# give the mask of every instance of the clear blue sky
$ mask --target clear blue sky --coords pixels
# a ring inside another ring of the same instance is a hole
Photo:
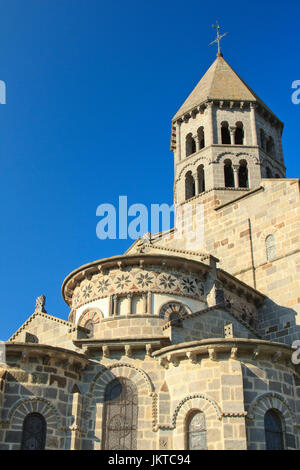
[[[300,78],[298,25],[299,13],[298,2],[229,1],[202,2],[194,0],[126,0],[0,0],[0,79],[7,84],[7,105],[0,105],[1,211],[0,247],[1,251],[1,339],[5,340],[33,313],[36,296],[43,294],[47,296],[46,308],[49,313],[66,319],[69,311],[60,294],[61,283],[67,274],[80,265],[94,260],[124,252],[131,241],[99,241],[96,236],[96,207],[103,202],[117,203],[118,195],[127,195],[129,203],[172,203],[173,175],[173,161],[169,146],[171,118],[215,58],[216,48],[208,46],[215,33],[211,26],[218,18],[224,31],[231,32],[223,42],[224,57],[285,124],[283,144],[288,177],[299,177],[299,127],[300,107],[291,103],[291,82]]]

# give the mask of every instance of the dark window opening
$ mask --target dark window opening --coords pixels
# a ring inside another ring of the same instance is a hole
[[[243,145],[244,141],[244,134],[243,125],[242,123],[238,123],[236,124],[235,135],[235,144],[238,145]]]
[[[199,194],[205,191],[205,177],[204,168],[202,164],[198,169],[197,174],[198,172],[198,182]]]
[[[224,167],[225,186],[226,187],[234,187],[234,177],[232,165],[231,161],[226,161]]]
[[[189,171],[186,175],[185,182],[185,186],[186,200],[187,200],[195,196],[195,182],[194,177],[193,177],[191,172]]]
[[[45,418],[39,413],[34,412],[27,415],[24,420],[23,425],[22,442],[21,446],[21,450],[44,450],[45,448],[47,427]]]
[[[191,133],[186,136],[186,155],[187,157],[196,152],[196,143],[194,138],[193,138]]]
[[[223,122],[221,126],[221,134],[222,144],[231,144],[231,138],[228,124],[227,122]]]
[[[199,147],[200,150],[205,147],[205,142],[204,129],[202,126],[198,131]]]
[[[247,188],[248,186],[248,175],[247,162],[245,161],[241,161],[240,164],[238,173],[239,185],[240,188]]]
[[[280,416],[277,411],[272,409],[267,411],[264,418],[265,434],[266,446],[266,450],[283,450],[284,448],[283,438],[282,421]]]

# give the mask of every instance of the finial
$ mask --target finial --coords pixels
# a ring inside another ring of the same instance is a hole
[[[216,39],[209,44],[209,46],[215,43],[217,43],[218,47],[218,51],[217,56],[223,57],[223,55],[221,52],[220,43],[221,39],[225,37],[228,33],[227,32],[220,35],[219,30],[220,32],[220,28],[219,23],[220,22],[216,21],[216,25],[213,25],[211,26],[217,30],[217,35]]]
[[[35,308],[35,312],[42,312],[46,313],[46,311],[44,307],[45,305],[46,299],[44,295],[42,295],[38,297],[37,296]]]

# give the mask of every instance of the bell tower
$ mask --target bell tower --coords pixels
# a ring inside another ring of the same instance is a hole
[[[219,49],[216,59],[172,119],[171,148],[174,154],[175,170],[174,195],[175,203],[180,204],[213,190],[218,191],[219,199],[224,202],[235,198],[240,194],[258,187],[262,178],[285,178],[285,170],[281,140],[283,128],[283,124],[275,115],[227,63]]]

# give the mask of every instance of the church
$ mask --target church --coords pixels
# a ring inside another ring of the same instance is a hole
[[[203,207],[204,230],[202,250],[189,246],[184,237],[176,238],[176,228],[136,240],[124,254],[90,262],[72,271],[62,283],[62,295],[70,310],[68,319],[57,318],[45,310],[45,296],[37,298],[34,312],[6,343],[6,361],[0,364],[0,449],[5,450],[195,450],[257,450],[300,449],[300,369],[293,359],[293,343],[300,338],[300,223],[299,178],[287,178],[282,146],[283,123],[279,119],[229,65],[219,50],[215,60],[173,118],[171,125],[171,149],[174,154],[174,202],[177,207]],[[183,229],[186,236],[195,229],[193,221]]]

